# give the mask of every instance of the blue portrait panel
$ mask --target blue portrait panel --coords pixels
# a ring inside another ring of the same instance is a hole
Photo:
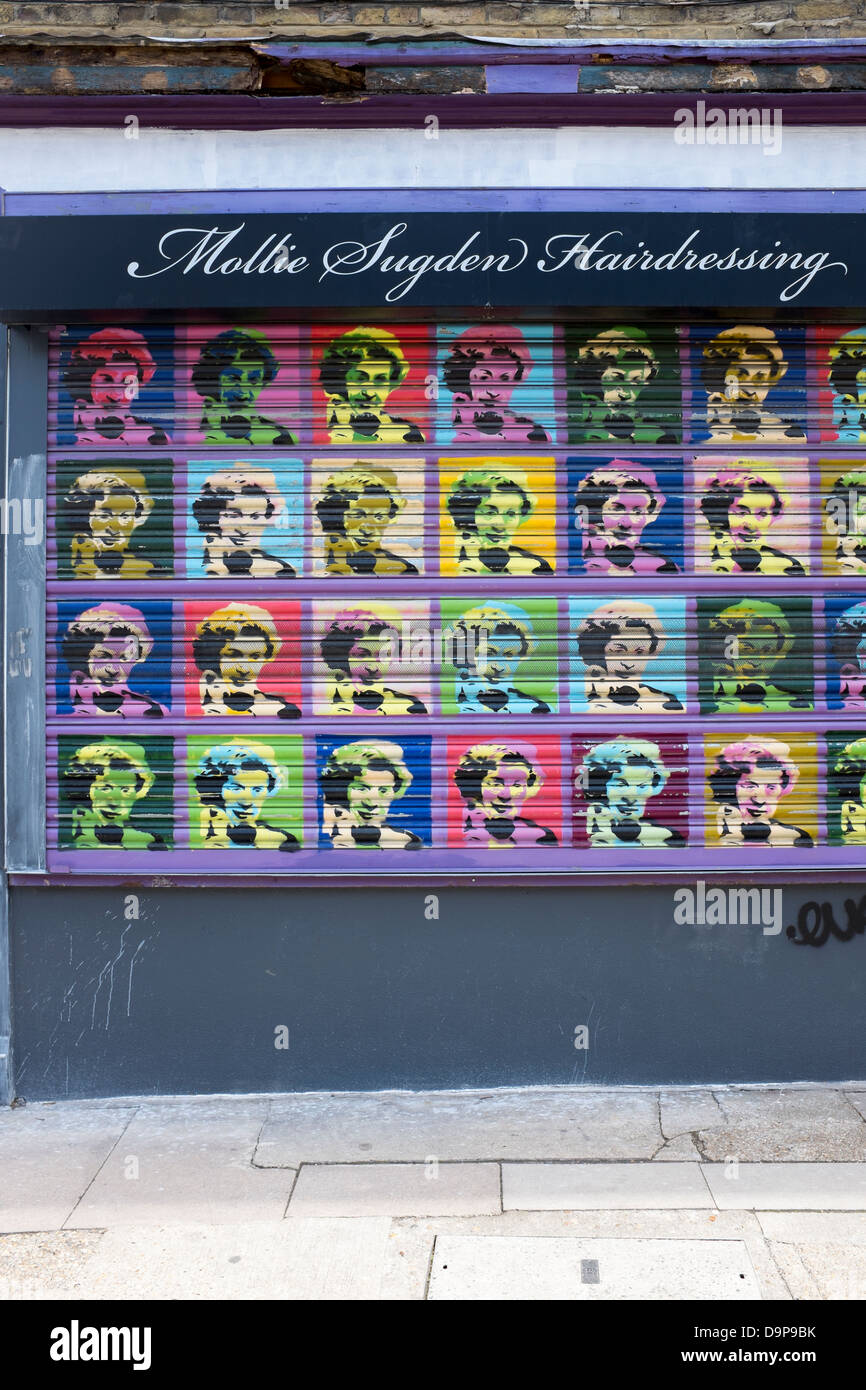
[[[427,737],[403,737],[392,739],[361,735],[352,739],[317,737],[317,790],[320,849],[382,850],[420,849],[431,844],[431,740]]]
[[[569,607],[569,692],[571,711],[589,714],[684,714],[687,704],[686,642],[686,599],[645,596],[612,600],[596,595],[571,600]]]
[[[244,579],[290,579],[303,574],[305,535],[303,462],[298,458],[224,463],[218,460],[190,460],[187,465],[186,568],[187,578]]]
[[[52,340],[52,355],[56,354],[56,387],[49,393],[50,421],[58,448],[78,447],[86,450],[154,447],[163,449],[172,442],[174,430],[174,328],[160,325],[110,326],[101,328],[89,325],[67,328]]]
[[[806,444],[806,340],[805,329],[736,324],[727,328],[716,325],[693,326],[688,329],[691,372],[691,439],[739,448],[750,444]]]
[[[489,323],[480,325],[439,325],[437,329],[437,440],[444,445],[477,445],[492,451],[502,445],[549,445],[555,441],[553,330],[550,325],[537,324],[515,325]]]
[[[158,719],[169,714],[172,690],[172,606],[169,602],[97,600],[91,599],[57,602],[55,619],[49,632],[48,659],[54,661],[54,684],[57,715],[77,715],[93,719]]]
[[[866,715],[866,602],[861,595],[849,594],[827,596],[824,608],[824,631],[826,646],[826,693],[828,707]]]
[[[568,459],[567,521],[570,572],[608,578],[627,579],[680,574],[684,566],[684,488],[682,459],[668,458],[638,459],[608,455]]]

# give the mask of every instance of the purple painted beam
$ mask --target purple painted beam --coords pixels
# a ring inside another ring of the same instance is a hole
[[[597,40],[580,41],[564,40],[559,44],[543,41],[536,46],[530,40],[522,44],[480,39],[442,43],[371,41],[366,43],[256,42],[251,45],[254,51],[284,63],[299,59],[326,59],[342,66],[433,66],[522,64],[586,64],[598,60],[598,55],[613,55],[622,64],[663,65],[690,60],[748,63],[752,62],[771,63],[854,61],[866,55],[866,38],[833,40],[758,40],[747,42]]]
[[[674,113],[701,100],[720,108],[765,107],[781,109],[787,125],[827,124],[856,125],[866,123],[866,92],[690,94],[680,92],[626,95],[618,93],[580,94],[431,95],[427,94],[348,98],[318,97],[194,96],[25,97],[0,94],[0,127],[122,127],[132,111],[142,123],[165,128],[256,130],[290,128],[386,128],[419,127],[433,102],[440,124],[450,128],[590,126],[670,126]]]

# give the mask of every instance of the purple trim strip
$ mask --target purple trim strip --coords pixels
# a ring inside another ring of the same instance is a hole
[[[855,37],[829,42],[822,40],[757,40],[750,42],[676,41],[666,40],[635,42],[630,39],[600,39],[583,42],[565,41],[561,44],[508,43],[493,39],[438,43],[410,42],[388,47],[388,41],[369,41],[363,44],[253,42],[252,50],[286,63],[299,59],[324,59],[345,66],[359,65],[366,67],[397,66],[426,67],[460,65],[556,65],[597,62],[600,56],[612,54],[622,63],[636,61],[649,66],[704,59],[708,61],[778,63],[843,60],[852,62],[866,55],[866,39]]]
[[[866,190],[750,190],[717,190],[656,188],[579,190],[559,188],[450,189],[392,189],[290,190],[259,190],[57,193],[6,193],[5,214],[11,216],[195,213],[228,213],[387,212],[434,212],[465,211],[469,200],[474,211],[604,211],[611,214],[630,211],[708,212],[719,211],[759,212],[768,211],[843,213],[866,213]]]
[[[866,121],[866,92],[694,94],[682,93],[553,93],[538,94],[388,95],[348,98],[318,97],[195,96],[171,97],[138,94],[95,98],[0,95],[0,127],[114,127],[122,131],[131,102],[142,126],[216,130],[255,130],[306,127],[318,129],[421,127],[432,100],[441,126],[455,128],[583,125],[670,126],[674,112],[702,100],[721,108],[749,106],[781,109],[787,125],[860,124]]]

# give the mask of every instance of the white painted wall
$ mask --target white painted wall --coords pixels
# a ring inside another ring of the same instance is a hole
[[[423,128],[403,130],[176,131],[139,127],[137,139],[129,139],[121,122],[116,129],[0,129],[0,186],[11,192],[76,192],[129,190],[418,187],[496,187],[855,188],[866,185],[866,129],[857,127],[783,127],[780,152],[766,155],[759,145],[689,146],[675,143],[673,128],[603,128],[442,130],[432,140]]]

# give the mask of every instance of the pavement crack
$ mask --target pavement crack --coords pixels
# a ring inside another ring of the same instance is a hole
[[[61,1224],[60,1230],[68,1229],[67,1223],[75,1213],[125,1136],[131,1124],[141,1111],[142,1107],[137,1104],[127,1119],[115,1142],[110,1148],[103,1161],[98,1167],[87,1184],[84,1190],[77,1199]]]

